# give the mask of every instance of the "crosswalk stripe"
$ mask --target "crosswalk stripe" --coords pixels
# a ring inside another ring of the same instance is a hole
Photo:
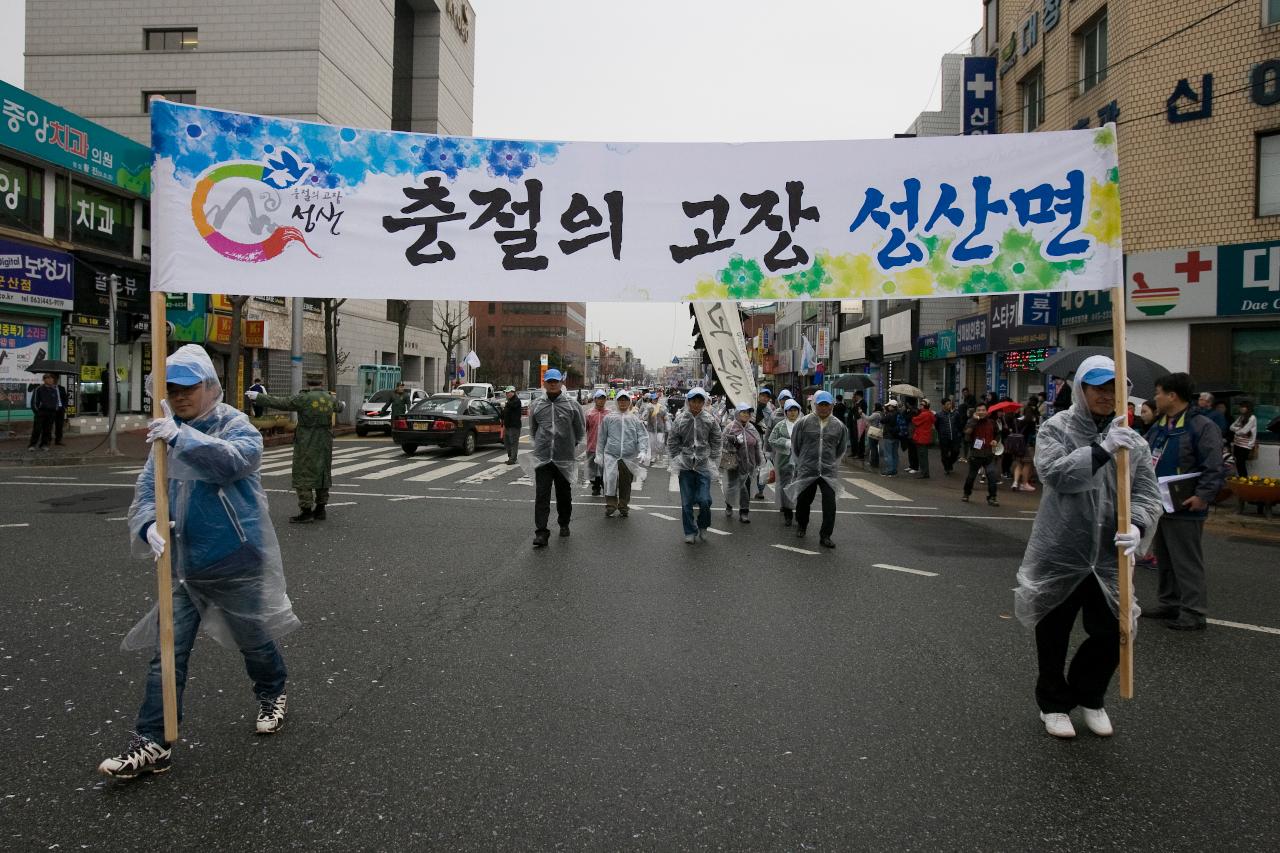
[[[292,468],[292,461],[263,467],[261,471],[263,476],[276,476],[285,474],[290,472]],[[331,475],[351,470],[357,470],[380,464],[384,464],[389,461],[386,457],[374,460],[362,460],[368,463],[358,466],[345,466],[331,470]],[[395,452],[382,448],[377,448],[372,450],[362,451],[337,458],[334,461],[340,464],[350,461],[360,456],[364,456],[373,453],[389,454]]]
[[[383,458],[376,458],[368,460],[363,460],[354,464],[342,466],[331,470],[331,476],[335,476],[385,465],[390,460]]]
[[[490,467],[460,480],[458,482],[462,484],[476,484],[488,481],[511,471],[513,466],[509,466],[504,463]]]
[[[460,471],[465,470],[479,464],[475,462],[459,462],[434,469],[423,474],[407,478],[407,482],[430,482]]]
[[[912,499],[899,494],[869,481],[857,478],[846,477],[843,481],[849,484],[862,489],[871,494],[883,500],[889,501],[912,502]]]
[[[429,458],[425,459],[418,459],[408,463],[371,473],[361,475],[356,479],[369,480],[380,480],[410,471],[416,470],[426,466],[434,464],[439,461],[438,459]]]

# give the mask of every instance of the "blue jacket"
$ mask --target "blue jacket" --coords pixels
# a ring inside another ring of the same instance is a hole
[[[1151,449],[1157,477],[1197,472],[1201,475],[1196,483],[1195,495],[1211,506],[1222,486],[1225,478],[1222,454],[1222,433],[1214,423],[1196,408],[1190,406],[1172,420],[1164,415],[1153,422],[1145,436]],[[1207,509],[1199,512],[1180,509],[1174,514],[1179,517],[1202,518],[1207,515]]]

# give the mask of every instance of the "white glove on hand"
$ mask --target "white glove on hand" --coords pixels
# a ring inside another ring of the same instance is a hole
[[[151,549],[154,559],[158,560],[164,552],[166,542],[158,530],[156,524],[153,523],[147,527],[146,536],[147,541]],[[175,522],[171,521],[169,524],[171,531],[175,526]]]
[[[256,399],[259,395],[260,392],[249,390],[245,392],[245,397],[251,401],[256,401]]]
[[[171,409],[166,401],[162,401],[162,409],[164,413],[164,417],[152,420],[149,425],[148,434],[146,440],[148,444],[160,440],[167,444],[172,444],[179,434],[180,428],[173,418]]]
[[[646,466],[649,464],[650,458],[649,454],[645,453],[640,453],[637,459],[638,464],[642,466]]]
[[[1119,549],[1123,549],[1125,555],[1131,557],[1135,554],[1141,539],[1141,534],[1138,528],[1134,525],[1130,523],[1128,532],[1123,532],[1117,531],[1114,540],[1115,546]]]
[[[597,454],[594,458],[594,464],[598,467],[603,467],[604,463],[604,459],[603,455]]]
[[[1111,428],[1101,443],[1104,450],[1113,455],[1121,447],[1132,449],[1139,446],[1145,442],[1141,435],[1127,426],[1127,420],[1126,416],[1119,416],[1113,422]]]

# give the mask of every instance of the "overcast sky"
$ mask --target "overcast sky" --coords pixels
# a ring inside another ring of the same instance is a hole
[[[665,141],[748,141],[883,138],[905,129],[922,109],[937,108],[938,71],[942,53],[966,46],[981,24],[981,0],[560,0],[470,0],[476,10],[475,135],[574,140]],[[687,310],[685,306],[589,303],[588,337],[630,347],[650,365],[666,362],[689,347]],[[23,0],[0,0],[0,79],[22,84]]]

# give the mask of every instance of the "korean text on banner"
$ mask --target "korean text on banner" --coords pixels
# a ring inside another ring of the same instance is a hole
[[[730,302],[695,302],[694,309],[698,325],[716,376],[730,401],[735,404],[744,403],[755,404],[757,393],[752,366],[748,355],[745,338],[736,303]]]
[[[158,101],[152,104],[155,195],[153,250],[154,287],[166,291],[217,293],[232,279],[244,295],[349,296],[355,283],[370,297],[522,300],[651,301],[955,296],[1004,291],[1053,291],[1108,288],[1123,274],[1115,129],[898,140],[731,144],[635,144],[493,140],[368,130],[232,113]]]

